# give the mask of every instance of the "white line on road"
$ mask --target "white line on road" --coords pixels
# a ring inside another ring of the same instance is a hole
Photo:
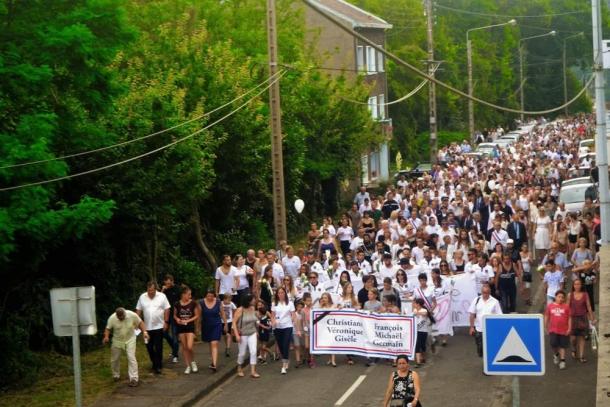
[[[335,406],[341,406],[349,397],[356,389],[365,379],[368,376],[364,375],[360,375],[352,385],[342,396],[335,404]]]

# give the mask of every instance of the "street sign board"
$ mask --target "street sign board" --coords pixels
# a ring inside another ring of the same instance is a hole
[[[483,320],[483,348],[484,372],[489,375],[545,375],[544,337],[543,318],[542,314],[505,314],[503,315],[484,315]]]
[[[77,326],[80,335],[95,335],[97,332],[97,327],[95,309],[95,288],[92,286],[76,287],[50,289],[50,294],[53,325],[54,332],[56,336],[73,336],[73,325]]]

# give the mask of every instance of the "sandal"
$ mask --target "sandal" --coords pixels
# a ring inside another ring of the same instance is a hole
[[[580,363],[587,363],[587,359],[585,358],[580,358]]]
[[[207,367],[215,373],[217,371],[217,367],[215,365],[211,364]]]
[[[250,377],[256,379],[262,377],[257,373],[249,375],[252,376]]]
[[[573,350],[571,353],[571,355],[573,359],[577,359],[576,351]]]
[[[238,377],[244,377],[244,372],[242,371],[238,371],[237,374]]]

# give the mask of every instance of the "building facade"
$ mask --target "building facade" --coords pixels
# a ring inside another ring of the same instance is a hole
[[[308,40],[331,75],[342,75],[356,80],[357,75],[362,75],[371,88],[368,100],[368,107],[373,119],[379,123],[378,129],[384,137],[384,142],[361,156],[361,182],[366,185],[389,179],[389,151],[388,144],[392,131],[391,120],[388,116],[386,62],[383,54],[374,48],[345,32],[310,7],[305,7],[305,18]],[[343,0],[313,0],[319,8],[381,47],[385,47],[386,31],[393,25]]]

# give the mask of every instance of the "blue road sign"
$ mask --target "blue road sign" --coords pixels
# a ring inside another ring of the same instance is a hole
[[[544,375],[545,371],[543,315],[539,314],[506,314],[502,315],[484,315],[483,320],[483,347],[484,373],[491,375]]]

